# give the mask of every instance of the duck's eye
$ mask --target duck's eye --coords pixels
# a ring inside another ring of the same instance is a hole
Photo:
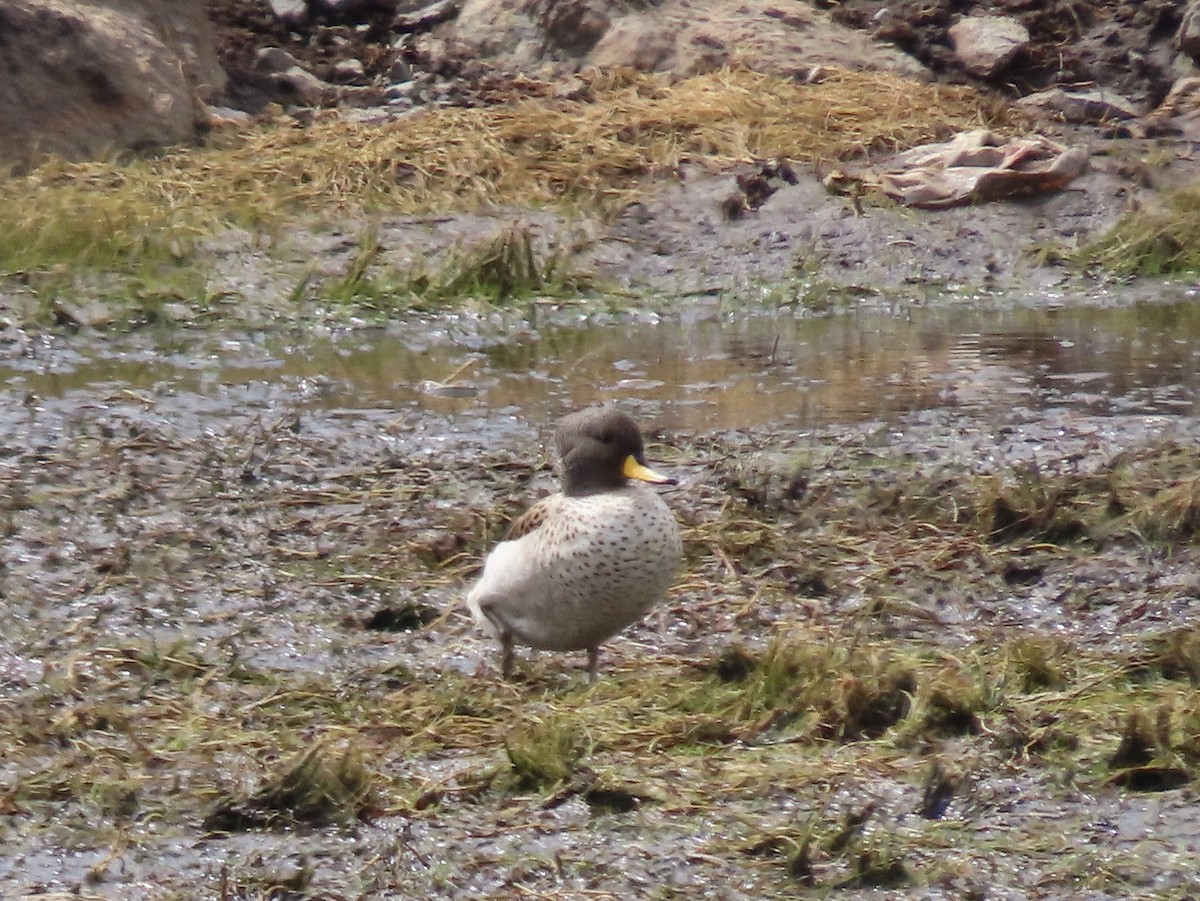
[[[613,433],[609,431],[605,431],[600,434],[599,438],[600,442],[606,445],[613,443],[615,439]]]

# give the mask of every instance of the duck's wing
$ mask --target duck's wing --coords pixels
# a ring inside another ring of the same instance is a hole
[[[558,497],[553,495],[539,501],[510,523],[509,527],[502,539],[504,541],[513,541],[530,534],[543,526],[556,505]]]

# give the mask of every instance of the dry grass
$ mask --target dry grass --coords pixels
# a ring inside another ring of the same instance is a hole
[[[0,183],[0,268],[14,270],[42,267],[54,262],[110,264],[137,257],[184,259],[198,240],[222,222],[264,227],[296,214],[320,220],[380,208],[395,213],[468,210],[491,204],[570,202],[621,206],[652,178],[671,174],[686,160],[719,168],[744,159],[784,157],[813,165],[908,146],[1001,117],[997,109],[970,90],[914,83],[888,74],[833,71],[814,85],[744,71],[721,71],[670,85],[658,78],[625,72],[594,76],[585,100],[530,97],[483,109],[434,109],[384,125],[353,124],[333,117],[305,126],[286,120],[205,148],[172,150],[157,158],[129,163],[47,164],[28,176]]]

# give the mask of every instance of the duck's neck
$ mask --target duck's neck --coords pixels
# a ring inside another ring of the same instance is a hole
[[[563,475],[562,492],[565,496],[575,498],[582,497],[619,490],[628,486],[629,480],[622,476],[616,480],[595,478],[580,478],[578,474],[568,472]]]

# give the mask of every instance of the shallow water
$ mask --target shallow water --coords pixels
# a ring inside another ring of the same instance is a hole
[[[482,433],[522,432],[575,406],[618,401],[652,425],[694,431],[754,428],[767,423],[805,428],[826,424],[884,421],[918,411],[950,410],[1001,423],[1018,411],[1110,416],[1195,414],[1200,377],[1200,303],[1181,289],[1170,299],[1120,305],[1102,300],[1008,303],[965,301],[931,307],[865,308],[823,317],[788,308],[773,311],[721,310],[715,302],[698,301],[677,316],[575,321],[561,312],[539,317],[553,320],[535,329],[528,318],[439,318],[398,327],[284,337],[171,331],[115,338],[47,338],[30,343],[0,362],[0,426],[46,428],[101,411],[163,417],[184,432],[199,432],[226,417],[264,416],[297,409],[362,423],[399,423],[404,431],[480,437]]]

